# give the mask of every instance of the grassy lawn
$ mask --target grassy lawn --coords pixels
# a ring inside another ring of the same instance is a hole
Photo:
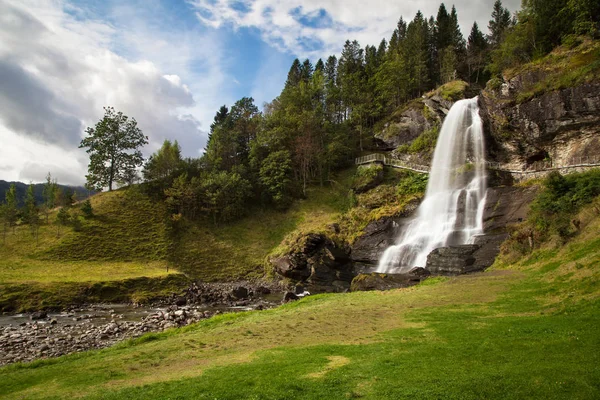
[[[220,316],[182,329],[149,335],[108,349],[0,369],[0,398],[11,398],[172,399],[200,398],[221,399],[333,399],[364,398],[368,399],[431,398],[469,399],[500,398],[594,399],[600,397],[600,255],[598,251],[600,220],[596,219],[582,234],[560,250],[540,250],[513,265],[497,265],[487,272],[454,278],[435,278],[418,287],[391,291],[314,296],[273,310]]]
[[[44,283],[57,282],[88,282],[129,279],[142,276],[149,277],[157,277],[176,272],[171,268],[167,273],[167,263],[159,261],[142,262],[144,261],[127,262],[93,261],[89,262],[77,261],[51,261],[16,258],[5,259],[0,262],[0,283],[15,283],[38,282]]]

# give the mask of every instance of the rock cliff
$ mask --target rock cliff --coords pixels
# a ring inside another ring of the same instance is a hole
[[[520,170],[532,168],[535,162],[546,160],[557,166],[568,165],[579,159],[600,154],[600,83],[588,83],[573,87],[548,92],[523,102],[519,102],[518,95],[540,77],[538,72],[517,76],[505,82],[496,90],[488,88],[480,96],[481,113],[485,123],[490,158],[503,163],[506,169]]]

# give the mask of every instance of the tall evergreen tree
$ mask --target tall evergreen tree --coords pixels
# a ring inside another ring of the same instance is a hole
[[[306,59],[302,64],[300,68],[300,72],[301,80],[304,82],[308,82],[311,78],[314,71],[313,66],[309,59]]]
[[[380,66],[384,61],[384,60],[386,53],[387,47],[387,43],[385,39],[382,39],[377,49],[377,54],[376,52],[378,62]]]
[[[473,23],[467,44],[467,60],[469,81],[479,82],[481,72],[482,72],[485,66],[487,47],[487,41],[483,33],[480,31],[476,22]]]
[[[2,205],[3,211],[2,215],[3,219],[4,231],[4,240],[6,237],[6,233],[10,227],[15,227],[17,222],[18,215],[17,198],[17,193],[15,184],[11,184],[9,188],[5,193],[5,204]]]
[[[422,13],[418,11],[414,18],[409,24],[407,29],[405,53],[406,65],[408,69],[410,90],[413,95],[417,96],[427,89],[429,77],[428,70],[429,30],[427,21],[424,18]]]
[[[315,72],[318,71],[324,72],[325,66],[321,58],[319,58],[319,59],[315,65]]]
[[[46,178],[46,182],[43,188],[44,208],[44,212],[46,216],[46,222],[48,222],[49,216],[50,211],[56,206],[56,201],[58,189],[57,181],[52,179],[50,172],[49,172]]]
[[[488,39],[489,43],[492,48],[496,48],[500,43],[503,38],[506,31],[509,27],[511,23],[511,15],[508,9],[503,7],[501,0],[496,0],[493,6],[493,10],[491,15],[492,19],[488,22],[488,29],[490,33]]]
[[[291,86],[297,86],[302,78],[302,66],[299,59],[295,58],[293,62],[288,73],[287,78],[285,85],[285,89]]]

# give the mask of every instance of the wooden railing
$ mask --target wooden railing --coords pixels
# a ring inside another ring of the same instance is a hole
[[[594,167],[600,167],[600,154],[593,156],[588,156],[574,157],[570,159],[565,163],[559,164],[549,160],[540,161],[532,163],[528,168],[520,170],[514,170],[506,168],[501,163],[488,161],[484,162],[487,169],[511,173],[521,177],[525,174],[529,174],[546,171],[572,169],[582,169]],[[391,167],[405,169],[420,173],[428,174],[430,171],[430,166],[413,163],[409,163],[380,154],[376,153],[370,155],[359,157],[355,159],[355,164],[360,165],[378,162]]]
[[[407,163],[394,158],[388,157],[382,154],[372,154],[370,155],[364,156],[356,158],[355,163],[356,165],[371,164],[369,163],[379,162],[385,165],[397,168],[405,169],[410,170],[415,172],[429,174],[429,166],[412,163]]]

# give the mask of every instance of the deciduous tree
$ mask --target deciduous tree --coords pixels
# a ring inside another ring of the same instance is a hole
[[[95,126],[86,128],[87,137],[81,141],[79,148],[87,148],[87,153],[91,156],[86,177],[89,186],[101,191],[105,186],[111,191],[115,182],[125,182],[132,176],[131,171],[142,165],[143,159],[140,147],[148,143],[147,138],[138,127],[135,119],[128,117],[121,112],[116,112],[113,107],[105,107],[105,115]]]

